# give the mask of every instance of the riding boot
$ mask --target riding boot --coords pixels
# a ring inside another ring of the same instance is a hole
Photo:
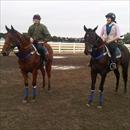
[[[117,67],[116,63],[111,60],[110,66],[110,70],[115,70]]]
[[[45,55],[41,55],[42,65],[46,65],[48,60],[46,53]]]
[[[43,46],[41,45],[43,44],[38,44],[37,47],[37,49],[41,56],[41,61],[43,65],[46,65],[48,59],[47,56],[48,58],[48,53],[47,49]]]
[[[111,57],[110,70],[115,70],[117,68],[116,61],[116,56],[115,52],[113,52]]]

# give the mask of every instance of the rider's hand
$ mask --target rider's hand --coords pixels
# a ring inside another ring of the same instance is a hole
[[[34,40],[31,36],[30,41],[32,44],[34,41]]]
[[[106,42],[106,39],[105,38],[101,39],[104,41],[102,42]]]
[[[44,45],[45,44],[49,41],[44,41]]]
[[[109,40],[105,43],[109,43],[108,44],[112,42],[112,40]]]

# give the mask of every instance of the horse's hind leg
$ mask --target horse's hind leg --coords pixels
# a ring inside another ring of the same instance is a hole
[[[32,88],[32,95],[33,101],[35,101],[36,95],[36,88],[37,88],[36,84],[37,76],[38,72],[36,68],[34,71],[33,69],[32,75],[33,75]]]
[[[42,74],[43,80],[43,86],[41,87],[45,88],[45,71],[44,67],[41,67],[40,69]]]
[[[124,63],[122,66],[122,72],[124,83],[124,93],[128,92],[127,91],[127,86],[128,74],[128,64],[125,65]]]
[[[48,90],[52,89],[51,88],[51,71],[52,67],[51,69],[52,63],[53,62],[49,60],[47,64],[46,65],[46,70],[48,78]]]
[[[22,72],[22,74],[24,78],[24,86],[25,84],[24,92],[24,96],[23,103],[27,103],[28,98],[29,94],[28,81],[28,74],[26,72]]]
[[[117,92],[118,90],[119,82],[120,76],[120,74],[118,69],[114,70],[114,73],[116,77],[116,87],[115,91]]]

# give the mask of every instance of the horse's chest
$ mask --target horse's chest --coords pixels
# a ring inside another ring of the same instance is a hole
[[[92,65],[92,69],[96,71],[98,73],[104,73],[102,72],[106,71],[106,66],[105,65],[101,63],[99,64],[100,63],[96,63]]]
[[[25,63],[27,62],[19,62],[19,66],[21,70],[27,72],[31,72],[35,69],[37,68],[38,64],[36,61],[35,63],[29,62]]]

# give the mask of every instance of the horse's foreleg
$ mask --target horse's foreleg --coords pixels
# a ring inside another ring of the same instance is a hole
[[[45,88],[45,70],[42,66],[40,69],[42,74],[43,80],[43,88]]]
[[[52,61],[48,61],[47,65],[46,66],[46,70],[48,78],[48,90],[52,89],[51,88],[51,80],[50,82],[51,76],[51,71]]]
[[[120,76],[120,74],[118,69],[114,70],[114,73],[116,77],[116,87],[115,91],[117,92],[118,90],[119,82]]]
[[[87,106],[91,106],[90,105],[92,102],[94,97],[95,87],[96,80],[97,74],[97,72],[96,72],[91,69],[91,81],[92,79],[91,88],[91,92],[88,98],[88,102]]]
[[[37,70],[33,70],[32,75],[33,75],[32,88],[33,86],[32,91],[32,97],[34,101],[36,97],[36,86],[37,88],[36,83],[38,71]]]
[[[28,99],[29,94],[28,81],[28,74],[26,72],[22,72],[24,79],[24,86],[25,84],[24,92],[24,96],[23,103],[26,103]]]
[[[101,80],[99,88],[99,106],[97,107],[101,108],[103,104],[103,96],[104,84],[106,76],[106,73],[101,75]]]

